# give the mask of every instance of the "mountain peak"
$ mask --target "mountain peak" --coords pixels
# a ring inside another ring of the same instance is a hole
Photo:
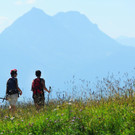
[[[44,11],[38,8],[34,7],[30,10],[33,12],[42,12]]]
[[[60,12],[55,15],[66,15],[64,14],[69,15],[80,15],[82,14],[78,11],[69,11],[65,12]]]
[[[35,13],[45,14],[45,12],[41,9],[34,7],[27,13],[31,12],[29,13],[37,14]]]
[[[30,10],[30,11],[25,14],[25,15],[36,16],[48,16],[46,17],[50,16],[48,15],[41,9],[34,7]]]
[[[80,28],[79,29],[83,26],[85,26],[82,28],[84,29],[84,27],[87,27],[84,31],[86,32],[85,30],[89,28],[88,27],[90,27],[90,29],[96,28],[97,30],[97,25],[92,23],[88,18],[87,16],[77,11],[69,11],[67,12],[60,12],[55,15],[54,18],[65,25],[65,26],[69,26],[70,24],[74,27],[79,27],[76,29]]]
[[[61,12],[57,13],[54,17],[61,17],[72,18],[76,18],[85,17],[86,19],[86,16],[85,15],[80,13],[81,12],[75,11],[70,11],[66,12]]]

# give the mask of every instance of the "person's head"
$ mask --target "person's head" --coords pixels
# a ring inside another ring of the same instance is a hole
[[[17,69],[14,69],[10,71],[11,77],[16,77],[17,75]]]
[[[38,69],[35,73],[36,77],[40,78],[39,77],[41,76],[41,71],[39,70]]]

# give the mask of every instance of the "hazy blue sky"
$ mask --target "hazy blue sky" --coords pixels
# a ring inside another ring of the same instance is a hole
[[[97,24],[101,30],[110,36],[114,38],[120,36],[122,36],[135,37],[135,0],[0,0],[0,32],[4,30],[4,28],[5,28],[13,22],[19,17],[28,11],[33,7],[36,7],[44,10],[47,14],[52,15],[62,11],[70,11],[70,10],[74,11],[78,11],[86,15],[92,22]]]

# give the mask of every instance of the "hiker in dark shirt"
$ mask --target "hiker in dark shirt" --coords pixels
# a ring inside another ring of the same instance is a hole
[[[17,77],[17,71],[18,70],[14,69],[12,71],[11,69],[10,75],[11,73],[11,78],[8,79],[6,89],[6,97],[9,102],[10,105],[9,108],[10,109],[12,113],[14,113],[16,108],[16,103],[20,93],[20,95],[22,95],[22,91],[21,90],[18,86],[18,81],[16,77]]]
[[[46,88],[45,84],[45,80],[43,78],[39,78],[41,77],[41,71],[39,70],[38,69],[35,73],[35,74],[37,78],[33,80],[32,85],[33,97],[35,106],[37,110],[44,106],[45,99],[44,96],[44,90],[48,92],[49,93],[51,92]]]

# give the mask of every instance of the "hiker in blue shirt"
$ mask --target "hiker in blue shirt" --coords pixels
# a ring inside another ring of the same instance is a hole
[[[18,86],[18,81],[16,77],[17,77],[17,71],[18,70],[14,69],[12,71],[11,69],[10,75],[11,73],[11,78],[9,78],[7,82],[6,93],[6,97],[9,102],[10,105],[9,108],[14,115],[16,108],[16,103],[20,93],[20,95],[22,95],[22,91],[21,90]]]

